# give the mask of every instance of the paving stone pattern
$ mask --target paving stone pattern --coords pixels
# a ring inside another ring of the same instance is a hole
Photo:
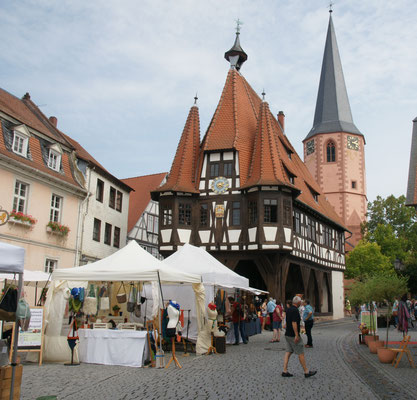
[[[248,345],[227,346],[227,354],[219,355],[182,357],[178,352],[178,358],[183,367],[179,369],[171,365],[168,369],[134,368],[85,364],[75,367],[53,364],[23,366],[22,399],[35,399],[40,396],[55,395],[60,399],[73,399],[77,400],[90,399],[110,400],[125,399],[262,399],[359,399],[363,400],[385,398],[367,381],[375,377],[357,369],[358,360],[365,360],[364,370],[372,370],[380,367],[371,363],[362,349],[354,343],[358,333],[356,324],[350,320],[340,322],[319,324],[313,328],[314,349],[306,349],[306,357],[308,368],[319,370],[316,376],[306,379],[296,356],[291,357],[289,369],[295,376],[291,378],[281,378],[285,349],[284,342],[269,344],[272,334],[268,332],[252,337]],[[388,386],[400,374],[398,369],[393,376],[384,375],[379,383],[395,391],[400,386],[396,382],[392,388]],[[411,397],[408,389],[395,398],[407,399]],[[416,381],[416,369],[410,375],[409,387]],[[407,365],[401,361],[401,369],[408,372]],[[358,359],[353,359],[348,354],[358,354]],[[171,355],[166,352],[166,363]]]

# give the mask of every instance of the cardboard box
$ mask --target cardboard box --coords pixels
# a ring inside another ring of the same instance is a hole
[[[12,370],[12,366],[7,366],[3,367],[0,367],[0,400],[4,400],[9,399],[11,387]],[[20,399],[20,394],[22,378],[23,366],[20,364],[16,366],[15,375],[14,390],[13,395],[13,399]]]

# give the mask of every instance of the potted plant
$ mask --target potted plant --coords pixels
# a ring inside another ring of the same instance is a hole
[[[367,282],[368,290],[372,293],[373,297],[376,301],[383,302],[387,305],[387,310],[385,315],[387,322],[385,346],[381,346],[377,351],[380,362],[385,363],[391,363],[395,355],[395,353],[388,348],[389,323],[392,312],[392,306],[396,296],[400,296],[408,291],[407,284],[407,278],[403,277],[397,276],[395,272],[390,273],[382,273],[369,278]]]
[[[114,316],[118,316],[119,314],[120,307],[117,304],[112,307],[113,313]]]

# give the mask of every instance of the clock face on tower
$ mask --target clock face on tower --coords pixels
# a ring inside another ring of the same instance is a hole
[[[307,155],[309,155],[313,153],[314,153],[315,149],[315,144],[314,139],[307,142],[306,147],[306,151]]]
[[[355,150],[359,150],[359,138],[357,137],[352,136],[348,136],[347,139],[347,148],[350,149]]]
[[[211,185],[211,188],[215,193],[220,194],[224,194],[229,188],[229,182],[227,178],[225,177],[220,177],[222,176],[214,178],[214,179]]]

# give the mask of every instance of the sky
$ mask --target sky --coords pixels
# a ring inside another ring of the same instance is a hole
[[[0,0],[0,87],[21,98],[27,91],[45,115],[58,117],[58,128],[76,140],[114,175],[123,178],[169,171],[189,111],[197,92],[202,137],[206,130],[220,98],[229,66],[223,55],[233,45],[237,18],[243,21],[240,38],[242,46],[249,58],[240,71],[258,94],[264,89],[272,112],[284,111],[287,136],[302,158],[302,142],[312,126],[329,15],[329,0],[140,0],[61,0]],[[365,136],[366,172],[368,200],[372,201],[378,196],[401,195],[406,193],[413,118],[417,117],[417,2],[413,0],[335,0],[333,8],[333,17],[354,123]]]

